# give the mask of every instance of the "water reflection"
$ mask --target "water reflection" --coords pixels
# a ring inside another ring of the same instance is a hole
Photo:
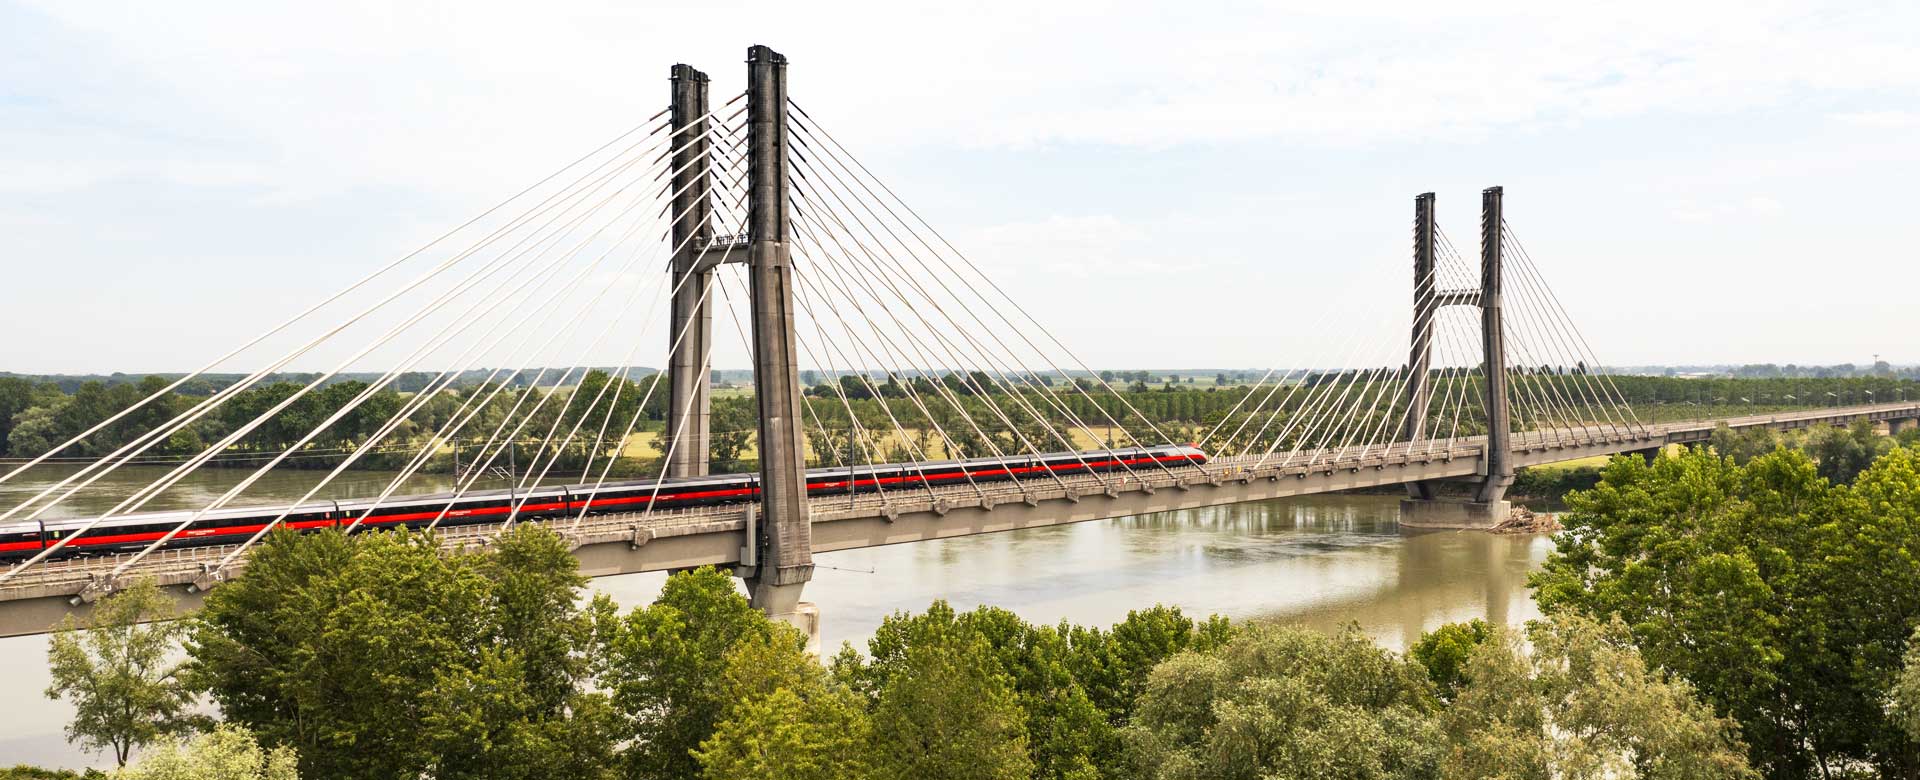
[[[1337,495],[1218,507],[822,555],[806,596],[822,608],[825,646],[864,641],[889,612],[920,609],[940,597],[963,609],[984,603],[1006,607],[1033,621],[1107,624],[1123,619],[1128,610],[1157,603],[1175,604],[1194,614],[1220,613],[1238,619],[1285,620],[1333,630],[1353,622],[1382,644],[1399,649],[1439,623],[1477,618],[1511,624],[1536,617],[1524,580],[1551,549],[1548,538],[1445,531],[1402,532],[1397,525],[1398,499],[1392,496]],[[646,604],[664,581],[658,574],[600,579],[594,586],[625,604]]]

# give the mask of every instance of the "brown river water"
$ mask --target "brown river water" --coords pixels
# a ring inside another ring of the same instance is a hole
[[[964,609],[981,604],[1005,607],[1032,621],[1108,625],[1131,610],[1159,603],[1177,605],[1194,615],[1218,613],[1237,619],[1289,621],[1332,630],[1353,623],[1381,644],[1399,650],[1439,623],[1477,618],[1513,625],[1537,616],[1524,582],[1552,548],[1545,536],[1498,536],[1474,532],[1399,530],[1397,496],[1337,494],[1191,510],[821,555],[806,595],[822,612],[823,649],[830,654],[845,640],[861,645],[889,612],[923,609],[936,598]],[[61,766],[110,765],[112,759],[88,755],[66,744],[60,731],[72,711],[63,703],[46,699],[45,637],[0,638],[0,702],[0,767],[22,762]],[[247,474],[231,469],[197,475],[151,505],[155,509],[203,505]],[[657,593],[665,575],[647,574],[598,579],[590,586],[628,607],[644,605]],[[75,513],[111,508],[114,498],[165,473],[163,469],[145,467],[72,499]],[[297,499],[314,479],[312,472],[268,475],[247,496],[261,502]],[[393,475],[351,471],[326,499],[377,495]],[[59,477],[53,472],[0,484],[0,506],[11,506]],[[405,492],[430,492],[446,487],[445,476],[416,479]]]

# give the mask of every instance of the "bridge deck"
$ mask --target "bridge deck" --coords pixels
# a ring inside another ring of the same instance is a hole
[[[1485,473],[1481,436],[1352,448],[1215,459],[1206,465],[1030,479],[813,499],[811,506],[816,553],[1419,481],[1467,478]],[[743,506],[724,506],[596,516],[550,524],[573,543],[584,574],[595,576],[741,563],[752,514]],[[1630,428],[1609,426],[1514,433],[1515,466],[1531,466],[1706,440],[1717,425],[1787,429],[1844,423],[1863,416],[1876,421],[1920,418],[1920,402],[1818,410]],[[43,562],[0,586],[0,636],[42,632],[114,586],[103,579],[127,557],[111,555]],[[181,592],[190,607],[214,581],[207,572],[234,548],[211,546],[157,551],[122,574],[122,579],[152,578]],[[499,529],[498,524],[442,528],[441,544],[454,549],[485,544]],[[242,557],[222,575],[231,576],[245,565]]]

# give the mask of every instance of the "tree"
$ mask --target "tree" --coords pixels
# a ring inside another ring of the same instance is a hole
[[[478,651],[437,672],[423,704],[422,736],[433,758],[432,773],[440,778],[471,777],[491,780],[604,777],[613,764],[618,723],[606,694],[584,690],[594,676],[598,633],[613,620],[614,604],[602,594],[581,611],[576,605],[585,582],[566,542],[557,535],[524,522],[497,536],[490,554],[461,558],[489,584],[488,597],[469,645]]]
[[[1649,664],[1679,676],[1717,709],[1739,722],[1751,764],[1773,778],[1828,776],[1845,765],[1871,764],[1887,775],[1903,775],[1916,765],[1915,743],[1890,724],[1883,702],[1898,673],[1901,649],[1920,613],[1920,564],[1909,552],[1920,545],[1920,479],[1912,450],[1892,450],[1847,486],[1830,484],[1804,452],[1780,449],[1741,466],[1700,449],[1647,464],[1636,458],[1614,458],[1596,489],[1572,494],[1555,551],[1532,581],[1543,609],[1550,613],[1575,612],[1601,621],[1619,615]]]
[[[694,777],[701,772],[694,755],[735,703],[724,682],[730,652],[744,641],[767,641],[774,631],[771,623],[739,594],[729,576],[707,566],[693,571],[673,574],[651,606],[632,611],[619,622],[610,639],[605,680],[618,711],[625,716],[624,735],[632,741],[622,757],[631,777],[673,779]]]
[[[872,757],[874,777],[889,780],[1023,780],[1031,775],[1034,766],[1027,752],[1027,735],[1022,712],[1010,680],[992,658],[990,645],[978,634],[962,630],[943,630],[929,633],[905,649],[895,670],[880,689],[872,717]]]
[[[736,472],[744,468],[746,462],[742,456],[755,439],[758,415],[749,398],[717,399],[712,408],[710,443],[711,465],[714,473],[725,473]]]
[[[1211,654],[1184,652],[1155,667],[1126,730],[1133,765],[1139,777],[1166,780],[1354,777],[1377,778],[1432,778],[1440,759],[1434,690],[1419,665],[1377,647],[1353,630],[1334,637],[1298,627],[1257,626],[1244,629],[1231,641]]]
[[[14,377],[0,377],[0,455],[9,455],[9,436],[14,426],[14,417],[33,405],[34,395],[33,383],[25,379]]]
[[[284,746],[269,750],[263,749],[250,732],[233,724],[223,724],[183,744],[171,739],[164,741],[152,752],[119,776],[120,780],[297,780],[297,761],[292,749]]]
[[[1468,659],[1474,650],[1493,637],[1493,627],[1479,618],[1465,623],[1449,623],[1423,635],[1409,650],[1409,655],[1424,667],[1443,700],[1452,701],[1464,679],[1464,670]]]
[[[1753,459],[1776,449],[1782,442],[1777,434],[1763,427],[1751,427],[1736,431],[1723,424],[1716,427],[1711,435],[1710,446],[1719,455],[1733,458],[1736,464],[1744,465]]]
[[[151,580],[145,580],[100,600],[84,623],[68,617],[50,640],[49,659],[51,682],[45,693],[48,698],[67,698],[76,711],[66,730],[68,740],[92,749],[110,748],[119,766],[125,766],[131,750],[193,727],[198,720],[188,713],[194,697],[169,656],[176,650],[186,624],[174,620],[173,604]]]
[[[1565,615],[1534,623],[1529,630],[1533,651],[1529,658],[1513,632],[1498,628],[1473,648],[1464,669],[1465,685],[1442,719],[1448,746],[1442,774],[1453,779],[1496,777],[1585,780],[1632,776],[1652,780],[1690,778],[1756,778],[1746,762],[1734,722],[1717,716],[1682,682],[1669,682],[1647,668],[1620,621],[1602,624],[1586,618]]]
[[[1858,418],[1845,429],[1825,427],[1817,429],[1809,436],[1806,449],[1819,464],[1819,474],[1834,483],[1851,483],[1858,474],[1870,467],[1874,460],[1891,446],[1891,442],[1877,435],[1872,424],[1864,418]]]
[[[834,681],[805,650],[805,637],[790,627],[774,623],[770,635],[745,639],[730,650],[720,684],[731,705],[710,738],[703,741],[694,756],[708,780],[836,780],[866,777],[867,716],[858,697]]]
[[[70,436],[60,423],[61,410],[70,402],[64,397],[48,405],[35,405],[12,416],[9,434],[9,454],[15,457],[34,457],[44,454],[65,441]]]
[[[1912,739],[1920,740],[1920,628],[1916,628],[1914,634],[1909,638],[1903,656],[1901,669],[1890,694],[1889,713],[1902,730]]]
[[[853,727],[865,721],[856,701],[847,696],[805,697],[785,687],[767,696],[742,703],[728,720],[722,722],[694,755],[703,769],[700,776],[709,780],[854,780],[865,775],[863,732]]]
[[[1236,631],[1229,621],[1216,615],[1201,623],[1186,617],[1179,608],[1157,605],[1147,609],[1130,611],[1126,619],[1104,632],[1094,628],[1074,626],[1066,629],[1072,649],[1068,662],[1072,673],[1115,727],[1126,725],[1153,669],[1165,660],[1185,651],[1208,652],[1227,643]]]
[[[958,614],[944,601],[936,601],[921,615],[898,614],[887,617],[868,644],[872,662],[864,665],[848,649],[836,663],[836,671],[877,705],[882,691],[907,670],[910,650],[924,644],[948,644],[968,635],[983,640],[996,670],[1007,677],[1022,715],[1033,777],[1041,779],[1090,777],[1100,765],[1111,764],[1118,750],[1117,735],[1074,674],[1070,657],[1075,651],[1068,642],[1071,627],[1036,627],[1009,611],[989,606]]]
[[[243,575],[210,592],[189,646],[194,680],[211,692],[229,720],[247,725],[267,743],[296,747],[303,774],[319,777],[598,778],[611,762],[617,722],[604,696],[587,690],[613,605],[603,599],[579,607],[580,576],[563,540],[543,529],[524,524],[503,535],[483,554],[444,554],[434,536],[414,533],[321,534],[274,533],[254,552]]]

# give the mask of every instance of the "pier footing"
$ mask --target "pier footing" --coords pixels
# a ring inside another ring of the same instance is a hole
[[[1490,530],[1506,520],[1512,511],[1509,501],[1476,502],[1436,499],[1402,499],[1400,507],[1400,526],[1409,528]]]

